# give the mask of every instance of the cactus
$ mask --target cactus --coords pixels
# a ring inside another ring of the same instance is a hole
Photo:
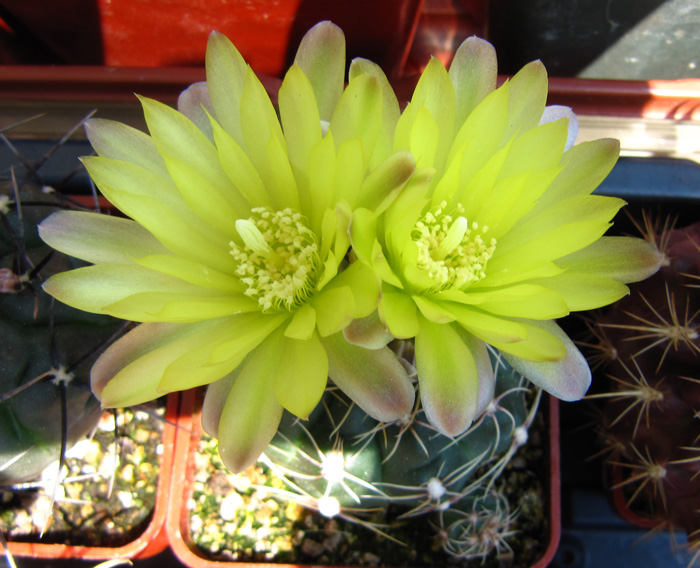
[[[614,487],[627,489],[627,505],[640,506],[659,528],[679,529],[687,534],[694,562],[700,558],[700,356],[700,295],[696,290],[700,285],[700,222],[682,229],[673,229],[668,220],[662,228],[645,217],[645,233],[664,255],[664,264],[657,274],[642,282],[631,286],[631,294],[588,323],[596,338],[590,363],[604,367],[612,386],[611,392],[595,394],[587,398],[604,399],[601,432],[609,462],[622,477]]]
[[[461,561],[513,554],[510,548],[515,533],[514,524],[519,515],[519,504],[509,504],[501,477],[517,452],[528,441],[528,430],[534,420],[541,393],[495,354],[491,359],[499,377],[493,400],[484,413],[465,434],[453,439],[438,433],[424,418],[418,401],[412,414],[394,423],[379,423],[368,416],[338,389],[332,386],[327,389],[321,403],[305,422],[285,413],[278,433],[259,461],[258,470],[269,472],[271,481],[257,488],[281,502],[279,517],[296,505],[320,514],[332,527],[338,519],[356,524],[374,533],[381,540],[405,543],[406,535],[420,535],[425,549],[441,550],[445,556]],[[394,347],[407,367],[412,370],[412,341],[395,340]],[[206,498],[195,489],[194,500],[202,504]]]
[[[41,531],[41,542],[112,547],[126,545],[148,523],[155,504],[156,482],[160,459],[156,449],[162,438],[164,409],[102,413],[100,404],[90,391],[89,369],[101,349],[125,324],[108,316],[87,313],[54,301],[41,287],[48,276],[78,266],[78,260],[52,250],[37,236],[37,223],[57,210],[83,208],[63,191],[85,190],[87,176],[64,159],[72,153],[63,143],[82,122],[43,155],[36,155],[34,145],[26,145],[23,154],[0,132],[14,165],[2,164],[0,176],[0,551],[5,538],[11,541],[36,540]],[[14,565],[9,549],[4,551],[9,565]],[[90,204],[93,200],[89,194],[84,200]]]
[[[94,427],[101,414],[99,403],[89,391],[89,370],[96,350],[110,338],[121,324],[112,318],[85,313],[56,302],[41,289],[41,284],[49,275],[75,267],[76,260],[51,250],[37,235],[36,224],[53,212],[69,206],[65,197],[42,183],[37,167],[20,158],[25,167],[0,171],[0,262],[0,352],[0,485],[9,485],[35,479],[46,466],[62,457],[69,446]]]

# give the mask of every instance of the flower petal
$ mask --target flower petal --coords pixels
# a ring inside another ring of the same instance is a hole
[[[334,282],[325,289],[337,286],[347,286],[351,289],[354,299],[354,307],[353,318],[359,318],[364,317],[375,311],[379,300],[380,292],[379,282],[375,274],[370,267],[360,262],[353,262],[346,269],[339,273]]]
[[[404,245],[411,240],[411,233],[425,206],[430,201],[426,197],[430,177],[424,177],[416,173],[406,186],[397,197],[390,208],[384,213],[384,233],[386,237],[387,252],[391,258],[400,258]]]
[[[450,325],[436,324],[419,315],[419,332],[415,339],[415,352],[421,402],[428,420],[441,433],[449,437],[454,437],[464,432],[475,418],[479,394],[479,379],[477,365],[471,351],[462,340],[458,332]]]
[[[183,325],[163,323],[150,323],[140,325],[119,339],[102,353],[91,369],[91,386],[94,393],[101,401],[104,408],[114,408],[130,406],[153,400],[166,393],[158,387],[165,369],[172,360],[182,355],[183,351],[209,341],[225,328],[227,321],[207,321],[199,323]]]
[[[363,162],[366,168],[374,151],[380,129],[383,98],[381,87],[378,79],[374,75],[364,74],[353,79],[343,93],[333,113],[329,129],[333,134],[337,149],[346,141],[357,138],[361,140],[363,153]]]
[[[171,178],[183,196],[192,212],[228,237],[233,237],[235,233],[233,220],[244,217],[248,213],[249,207],[243,197],[229,185],[225,188],[216,186],[194,166],[164,155],[164,159]]]
[[[458,126],[462,125],[467,117],[482,100],[496,88],[497,72],[497,61],[496,52],[491,43],[475,36],[466,39],[458,48],[449,69],[449,77],[455,89],[456,97],[456,108],[455,121]]]
[[[317,327],[320,334],[323,337],[336,333],[349,324],[354,319],[355,307],[354,293],[349,286],[327,287],[320,291],[310,301],[311,306],[315,309],[317,316]]]
[[[507,145],[508,140],[504,135],[508,118],[508,110],[509,92],[506,84],[489,94],[474,110],[468,117],[456,134],[452,147],[448,156],[447,165],[461,152],[463,161],[462,165],[461,178],[465,183],[475,175],[492,157],[495,153]]]
[[[609,139],[600,139],[578,144],[563,154],[561,162],[563,169],[540,200],[539,207],[543,209],[549,206],[556,201],[579,195],[589,195],[608,175],[619,158],[620,145],[619,140]]]
[[[285,140],[272,135],[268,141],[266,149],[266,164],[261,173],[261,177],[264,181],[273,207],[278,210],[289,208],[296,210],[301,210],[300,197],[297,184],[288,157]]]
[[[578,311],[594,309],[608,305],[620,299],[629,293],[628,287],[620,282],[607,277],[596,274],[584,273],[570,270],[554,277],[532,281],[558,293],[566,303],[570,311]],[[538,320],[547,318],[534,318]]]
[[[591,273],[610,278],[625,283],[637,282],[645,279],[657,271],[663,261],[663,256],[654,245],[642,239],[629,237],[603,237],[583,249],[557,260],[556,264],[564,269]]]
[[[372,265],[372,254],[377,232],[377,217],[374,212],[366,208],[358,207],[352,214],[349,230],[353,251],[362,262],[370,266]]]
[[[275,342],[263,342],[245,361],[237,371],[227,395],[216,430],[221,458],[227,468],[234,472],[239,472],[254,463],[265,449],[274,436],[281,420],[283,409],[276,396],[274,386],[274,371],[279,365],[278,355],[273,348]]]
[[[509,97],[507,125],[503,135],[503,142],[536,126],[543,115],[547,97],[548,87],[547,71],[541,61],[537,60],[527,64],[506,84],[508,89]]]
[[[357,203],[358,207],[365,207],[373,211],[377,216],[384,212],[403,188],[416,170],[416,162],[411,152],[396,152],[365,177],[359,189]]]
[[[286,144],[276,112],[265,89],[253,71],[248,69],[240,101],[241,130],[246,151],[267,189],[274,209],[281,210],[288,206],[299,211],[299,199],[296,183],[293,177],[287,153]]]
[[[516,371],[527,377],[530,381],[559,399],[567,401],[581,400],[590,386],[591,378],[591,373],[586,360],[566,334],[553,322],[532,322],[560,340],[566,349],[566,355],[561,361],[553,362],[535,362],[515,357],[507,353],[503,353],[504,357]]]
[[[335,177],[333,202],[346,201],[352,209],[357,206],[360,187],[367,173],[362,142],[359,138],[354,138],[344,141],[337,149],[337,157]]]
[[[621,199],[599,196],[579,196],[561,201],[539,214],[530,216],[516,226],[498,241],[493,257],[489,261],[489,270],[497,270],[507,266],[516,271],[522,265],[554,260],[588,246],[600,237],[609,228],[610,220],[625,203]]]
[[[396,356],[388,347],[376,350],[370,350],[347,343],[341,332],[321,339],[329,358],[329,375],[333,382],[369,415],[374,419],[384,422],[390,422],[403,418],[411,413],[415,398],[415,392],[408,375]]]
[[[388,345],[395,338],[388,330],[386,324],[380,319],[377,309],[369,315],[362,318],[355,319],[347,326],[343,330],[343,335],[346,341],[352,344],[369,349],[379,349]]]
[[[539,124],[557,121],[563,118],[567,119],[567,138],[564,150],[570,149],[574,144],[578,135],[578,119],[576,115],[570,107],[558,105],[550,105],[545,108]]]
[[[142,226],[131,220],[88,212],[62,210],[51,214],[38,225],[39,236],[50,246],[64,253],[91,263],[109,262],[114,263],[131,263],[134,257],[167,253],[167,249]]]
[[[329,122],[343,92],[345,69],[345,38],[342,29],[328,21],[323,21],[312,27],[304,36],[297,51],[294,63],[302,69],[312,85],[319,108],[320,119]]]
[[[278,399],[284,408],[299,418],[306,419],[320,401],[327,384],[329,365],[325,350],[317,334],[313,334],[308,340],[301,340],[282,337],[280,348],[276,353],[279,365],[275,375],[275,392]]]
[[[151,137],[137,129],[113,120],[93,118],[85,122],[86,134],[92,146],[99,156],[119,160],[127,161],[146,169],[162,177],[167,177],[167,169]]]
[[[491,315],[476,308],[462,304],[445,302],[443,306],[456,316],[456,320],[462,327],[487,343],[492,344],[510,343],[522,341],[527,337],[527,330],[521,323],[504,318]]]
[[[257,312],[225,318],[226,326],[208,341],[193,345],[185,349],[167,365],[163,372],[158,388],[167,392],[182,390],[210,383],[229,373],[241,364],[245,357],[260,345],[272,333],[284,323],[286,317],[281,314],[273,316]]]
[[[376,64],[368,60],[356,57],[351,63],[349,71],[349,80],[353,80],[357,76],[363,74],[369,74],[377,78],[382,94],[382,121],[374,151],[369,163],[370,170],[376,169],[392,152],[395,128],[400,116],[400,107],[395,92],[381,68]]]
[[[143,226],[171,251],[197,261],[203,262],[223,271],[230,269],[232,265],[229,250],[229,239],[197,217],[190,211],[176,187],[168,180],[157,176],[145,169],[130,163],[99,157],[85,157],[81,159],[90,175],[103,193],[120,210]]]
[[[415,302],[406,294],[387,284],[382,285],[382,293],[379,305],[380,318],[384,321],[391,334],[398,338],[412,338],[418,333],[419,327],[417,316],[417,310]]]
[[[316,328],[316,311],[308,304],[304,304],[295,312],[290,323],[285,330],[284,336],[295,339],[306,340],[311,338]]]
[[[468,332],[459,326],[452,326],[454,330],[458,333],[464,343],[473,355],[477,367],[478,377],[478,396],[475,416],[479,416],[485,411],[487,407],[493,400],[497,380],[497,376],[492,364],[488,349],[485,343]]]
[[[540,319],[552,319],[567,316],[572,309],[557,290],[548,287],[545,280],[539,285],[532,283],[517,285],[483,293],[489,297],[478,303],[479,308],[492,314],[519,318]]]
[[[322,223],[327,211],[333,207],[333,199],[336,192],[328,190],[329,180],[335,180],[337,160],[333,136],[330,131],[320,142],[315,145],[310,154],[310,161],[308,166],[309,192],[313,197],[309,208],[306,212],[309,220],[309,228],[318,235],[321,231]]]
[[[191,207],[193,202],[188,193],[194,191],[191,187],[187,192],[187,183],[193,183],[197,187],[196,181],[192,182],[190,178],[180,181],[178,175],[185,165],[190,172],[196,172],[196,176],[207,182],[207,188],[214,189],[218,198],[227,199],[232,208],[239,211],[244,210],[246,206],[238,192],[230,191],[230,183],[220,164],[217,151],[213,144],[199,128],[185,116],[167,105],[141,96],[140,101],[143,107],[145,119],[153,140],[160,154],[167,158],[166,163],[169,173]],[[174,175],[169,162],[181,164],[180,170],[176,170]],[[207,195],[199,198],[206,199]]]
[[[536,320],[519,320],[520,325],[526,330],[526,337],[520,341],[510,342],[505,342],[489,341],[490,344],[500,350],[502,354],[506,353],[530,361],[551,362],[555,362],[563,360],[567,353],[565,345],[560,339],[559,336],[548,332],[546,327],[542,325],[542,321]]]
[[[177,103],[177,110],[191,120],[205,135],[212,142],[213,138],[212,128],[209,116],[214,112],[212,105],[208,87],[206,81],[201,81],[193,84],[180,93]]]
[[[448,152],[452,144],[456,133],[455,128],[456,95],[454,87],[446,70],[439,59],[432,58],[422,73],[413,93],[410,106],[406,108],[398,122],[396,129],[395,149],[405,149],[414,150],[408,135],[415,137],[421,133],[422,127],[414,134],[414,122],[420,118],[422,108],[431,117],[437,129],[439,141],[436,148],[434,160],[424,163],[419,154],[414,153],[420,166],[434,167],[439,170],[445,167]]]
[[[243,138],[241,130],[241,118],[239,110],[240,101],[246,78],[248,67],[241,55],[229,39],[219,32],[212,32],[208,40],[205,59],[207,84],[213,109],[218,121],[228,133],[239,145],[243,145]]]
[[[195,285],[231,293],[243,293],[245,288],[237,277],[216,270],[206,265],[177,256],[161,254],[154,254],[148,256],[132,259],[140,266],[170,275]]]
[[[270,207],[271,203],[263,182],[260,176],[247,155],[241,147],[216,120],[210,117],[213,136],[217,149],[219,160],[228,177],[238,191],[247,201],[251,207]]]
[[[132,321],[165,321],[178,322],[193,321],[259,309],[256,302],[242,295],[227,294],[194,285],[165,274],[146,269],[134,264],[100,264],[53,275],[43,286],[46,291],[57,299],[73,307],[95,313],[102,313]]]
[[[301,189],[300,194],[301,209],[308,212],[311,206],[310,202],[312,195],[309,191],[308,171],[311,152],[314,147],[322,138],[319,112],[312,86],[308,79],[299,66],[293,65],[288,71],[278,93],[278,102],[282,126],[287,143],[290,164],[295,177]]]
[[[445,309],[438,303],[433,302],[427,298],[416,294],[411,297],[416,304],[424,318],[434,323],[445,324],[455,321],[456,317],[452,313]]]

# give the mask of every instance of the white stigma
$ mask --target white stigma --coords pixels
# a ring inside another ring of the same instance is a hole
[[[247,247],[256,252],[263,255],[268,254],[271,250],[263,235],[254,223],[248,219],[240,219],[235,222],[236,230],[244,242]]]
[[[436,257],[443,259],[461,243],[467,230],[468,230],[469,224],[466,218],[460,215],[452,224],[449,229],[447,234],[438,247],[436,253]]]

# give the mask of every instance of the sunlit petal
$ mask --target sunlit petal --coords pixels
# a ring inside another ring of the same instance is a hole
[[[329,375],[333,382],[364,410],[369,415],[379,421],[389,422],[406,417],[412,410],[415,397],[415,392],[406,371],[392,351],[388,348],[369,351],[346,342],[341,333],[321,339],[329,358]]]
[[[419,315],[420,328],[415,340],[416,358],[422,405],[431,424],[446,436],[453,437],[462,433],[467,429],[475,417],[479,396],[479,376],[476,362],[471,352],[451,325],[436,324]]]
[[[557,337],[565,347],[566,355],[558,361],[552,362],[535,362],[512,356],[504,352],[504,356],[514,369],[557,398],[567,401],[580,400],[588,390],[591,380],[591,374],[586,360],[566,334],[554,322],[538,322],[536,323],[550,334]]]
[[[168,252],[149,232],[136,222],[126,219],[87,212],[71,211],[57,211],[37,225],[40,236],[47,244],[71,256],[93,263],[109,262],[122,264],[131,262],[136,257]]]

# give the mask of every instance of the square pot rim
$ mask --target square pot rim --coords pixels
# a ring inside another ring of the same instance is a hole
[[[117,547],[81,545],[72,545],[56,543],[8,541],[8,549],[12,556],[36,558],[72,558],[85,560],[132,559],[150,557],[166,549],[168,544],[165,528],[169,498],[172,488],[172,474],[175,446],[177,416],[180,398],[178,393],[168,394],[161,442],[163,450],[159,460],[159,470],[155,504],[152,517],[145,529],[132,541]]]
[[[192,457],[196,451],[196,446],[201,435],[201,410],[197,405],[199,389],[191,389],[182,393],[182,402],[179,413],[173,473],[173,480],[166,529],[171,549],[181,562],[193,568],[314,568],[309,564],[298,564],[259,562],[242,562],[211,560],[197,554],[195,546],[187,541],[188,499],[186,478],[191,478],[194,471],[194,461]],[[558,548],[561,535],[561,469],[559,439],[559,400],[547,394],[546,414],[547,418],[546,424],[548,451],[544,457],[544,470],[548,473],[549,485],[545,484],[545,495],[547,504],[545,517],[549,522],[549,542],[540,559],[530,568],[546,568],[554,557]],[[351,566],[344,566],[333,565],[332,568],[354,568]]]

